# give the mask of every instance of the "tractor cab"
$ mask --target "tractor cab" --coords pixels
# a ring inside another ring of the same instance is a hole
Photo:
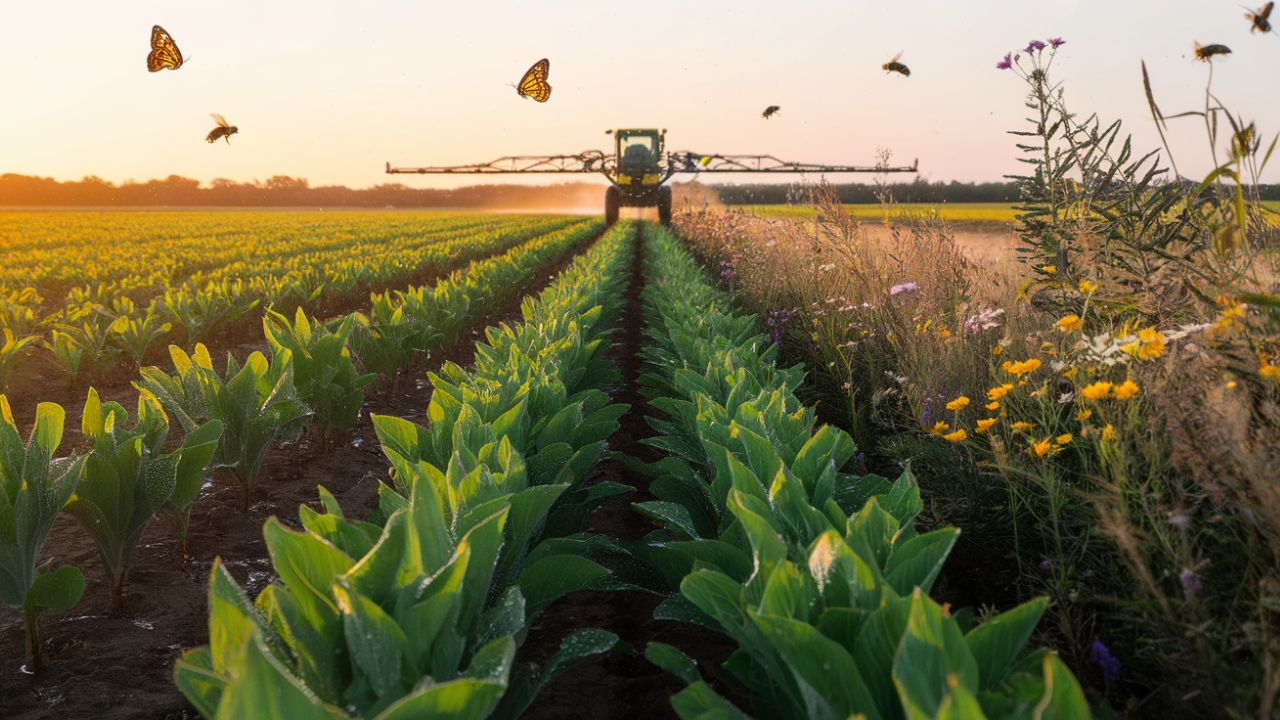
[[[622,129],[615,132],[617,172],[616,183],[621,186],[632,186],[651,187],[658,186],[666,178],[662,167],[663,149],[665,130],[649,129]]]

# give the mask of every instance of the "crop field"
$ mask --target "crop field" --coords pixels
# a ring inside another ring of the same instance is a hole
[[[18,265],[6,267],[10,388],[0,399],[0,597],[5,603],[0,655],[27,661],[0,681],[7,717],[66,715],[244,717],[253,703],[272,697],[271,717],[557,717],[579,705],[607,715],[610,693],[583,700],[580,673],[594,674],[652,714],[805,717],[816,697],[838,714],[894,715],[909,705],[975,701],[976,694],[1056,700],[1067,718],[1088,716],[1082,691],[1057,654],[1022,651],[1047,604],[1037,598],[985,619],[954,615],[929,594],[959,533],[952,527],[915,528],[924,503],[910,470],[886,478],[862,468],[852,439],[796,397],[803,373],[779,363],[776,346],[670,232],[656,225],[579,218],[412,213],[13,213],[0,218]],[[962,655],[989,674],[949,687],[943,666],[926,685],[888,685],[934,646]],[[169,300],[182,292],[199,308],[221,303],[216,320],[187,324]],[[712,671],[736,648],[744,663],[728,685]],[[149,324],[149,342],[130,350],[128,327]],[[818,667],[839,667],[865,680],[856,688]],[[765,683],[753,674],[776,663],[793,669]],[[814,642],[815,634],[835,621],[843,641]],[[62,341],[79,350],[80,365],[68,368]]]

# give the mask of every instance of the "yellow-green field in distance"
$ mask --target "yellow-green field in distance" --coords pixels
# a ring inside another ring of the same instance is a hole
[[[959,224],[1012,224],[1017,214],[1016,203],[901,203],[888,206],[889,218],[894,219],[928,216]],[[742,205],[743,210],[761,215],[783,217],[811,217],[815,211],[809,206],[765,205]],[[885,206],[877,203],[844,204],[847,211],[856,218],[870,220],[882,220],[886,214]],[[1274,212],[1280,213],[1280,201],[1264,201],[1263,205]]]
[[[1017,213],[1014,203],[900,203],[887,206],[891,219],[926,216],[935,216],[947,221],[956,222],[1013,223]],[[813,208],[808,206],[765,205],[741,205],[747,211],[763,215],[789,217],[807,217],[813,215]],[[844,204],[845,209],[856,218],[878,220],[884,218],[885,206],[877,203],[861,204]]]

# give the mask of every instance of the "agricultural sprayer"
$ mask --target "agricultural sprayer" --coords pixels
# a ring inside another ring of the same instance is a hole
[[[574,155],[545,155],[505,156],[486,163],[452,166],[394,167],[388,162],[385,169],[388,174],[509,174],[600,173],[611,183],[605,192],[605,216],[609,223],[616,221],[621,207],[656,207],[662,224],[670,223],[672,212],[672,189],[666,182],[676,174],[729,173],[884,173],[917,172],[918,161],[909,166],[892,166],[881,164],[871,166],[825,165],[782,161],[771,155],[740,155],[710,154],[685,151],[664,152],[666,129],[619,129],[612,132],[615,147],[611,155],[598,150],[590,150]]]

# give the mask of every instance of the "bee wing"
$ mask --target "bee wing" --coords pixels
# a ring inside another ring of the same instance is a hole
[[[1263,20],[1267,20],[1269,17],[1273,9],[1275,4],[1274,0],[1266,3],[1260,10],[1259,14]]]
[[[210,117],[215,120],[218,125],[222,127],[229,127],[229,124],[224,117],[220,114],[214,113],[210,113]]]
[[[905,51],[900,51],[891,59],[890,63],[898,62],[900,58],[901,58]]]

